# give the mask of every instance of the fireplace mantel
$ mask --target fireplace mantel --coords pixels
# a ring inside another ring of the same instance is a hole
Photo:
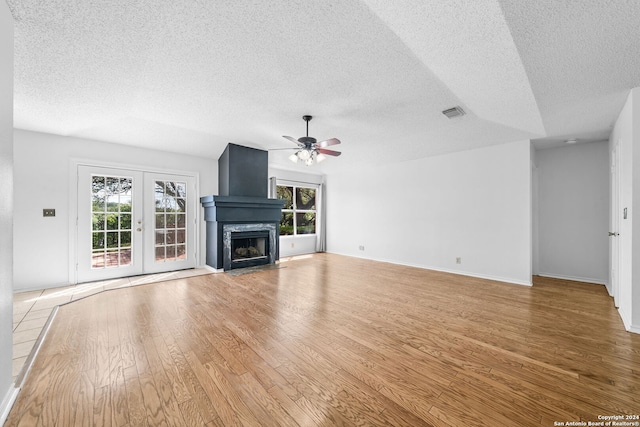
[[[215,195],[209,196],[201,197],[200,201],[205,210],[205,221],[247,221],[256,222],[257,217],[261,217],[269,221],[280,221],[281,211],[284,201],[277,199],[272,199],[256,197],[230,196],[220,196]],[[278,210],[277,214],[274,210]]]

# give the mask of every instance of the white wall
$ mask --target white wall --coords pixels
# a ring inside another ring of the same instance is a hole
[[[364,169],[348,170],[327,176],[327,195],[328,251],[330,252],[471,275],[522,284],[531,285],[531,187],[530,142],[526,140],[479,149]],[[461,257],[461,264],[456,264],[456,257]]]
[[[608,272],[609,172],[609,150],[607,141],[578,144],[554,148],[544,149],[536,151],[536,160],[538,176],[539,254],[539,275],[603,284],[608,282]]]
[[[13,258],[12,237],[13,199],[13,27],[13,19],[7,6],[6,2],[0,2],[0,183],[0,249],[0,425],[2,425],[15,396],[16,389],[12,386],[12,324],[13,312],[12,273]]]
[[[19,130],[14,131],[15,188],[14,255],[14,287],[16,291],[65,285],[69,283],[69,246],[72,233],[69,226],[70,204],[70,172],[72,159],[82,159],[102,163],[132,165],[157,170],[193,172],[199,174],[199,196],[217,194],[217,161],[173,153],[143,149],[128,146]],[[205,235],[204,224],[201,214],[198,222],[201,228],[198,265],[204,265]],[[55,218],[43,218],[42,208],[55,208],[56,214]]]
[[[636,217],[634,213],[636,208],[640,209],[640,150],[635,148],[640,146],[640,88],[635,88],[631,92],[614,126],[610,139],[610,147],[617,141],[620,152],[620,208],[627,208],[627,219],[620,219],[619,235],[620,243],[620,279],[618,301],[620,315],[627,330],[640,333],[640,214]]]
[[[281,236],[279,240],[280,256],[282,258],[292,256],[312,253],[316,252],[316,234],[312,235]],[[313,185],[323,184],[324,176],[320,174],[304,173],[304,172],[281,169],[270,166],[269,171],[269,177],[275,177],[278,179],[298,183],[305,183]]]

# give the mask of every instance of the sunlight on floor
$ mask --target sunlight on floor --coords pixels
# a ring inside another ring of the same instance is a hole
[[[14,381],[22,369],[51,313],[55,307],[105,291],[121,288],[208,274],[212,273],[209,269],[201,268],[140,276],[128,277],[61,287],[14,293],[13,304],[13,377]]]

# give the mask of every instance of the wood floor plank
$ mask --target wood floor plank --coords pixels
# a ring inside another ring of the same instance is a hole
[[[111,402],[111,415],[112,425],[117,426],[125,426],[129,424],[129,420],[128,416],[129,414],[126,385],[124,373],[124,369],[120,366],[111,370],[111,382],[109,387]]]
[[[171,383],[165,372],[164,368],[156,351],[154,339],[159,337],[149,337],[144,340],[144,346],[146,351],[147,357],[152,374],[154,387],[160,400],[163,409],[165,420],[168,425],[177,426],[183,425],[184,421],[177,401],[174,395]]]
[[[203,372],[196,371],[196,367],[193,360],[189,361],[188,356],[189,348],[185,347],[186,353],[182,350],[172,336],[165,334],[164,339],[167,346],[176,369],[191,398],[195,403],[204,422],[208,422],[218,417],[219,415],[218,405],[216,401],[210,399],[208,391],[210,390],[210,382],[198,379],[207,377]],[[181,344],[183,340],[179,338]],[[223,401],[220,405],[224,405]]]
[[[243,275],[215,274],[108,291],[60,307],[5,425],[54,426],[88,425],[139,426],[145,425],[268,426],[386,425],[401,426],[545,426],[560,422],[596,421],[599,414],[640,414],[640,336],[626,332],[604,286],[537,277],[530,287],[328,254],[316,254],[306,259],[288,261],[280,268]]]
[[[243,424],[239,418],[238,415],[232,405],[227,399],[225,395],[217,386],[214,382],[207,379],[209,375],[206,368],[201,364],[199,359],[193,353],[187,353],[186,358],[191,369],[193,370],[194,378],[198,378],[202,391],[206,398],[215,403],[215,408],[212,407],[211,415],[211,421],[219,418],[224,425],[235,426],[239,426]],[[200,414],[205,413],[199,404]]]
[[[104,386],[94,391],[94,405],[92,417],[92,424],[97,427],[110,426],[112,425],[112,407],[114,406],[111,401],[111,391],[109,386]],[[116,424],[114,419],[113,424]]]
[[[129,422],[131,426],[146,426],[146,412],[145,404],[139,380],[137,375],[125,375],[125,383],[127,394],[127,406],[129,411],[128,416]],[[129,367],[128,370],[133,368]],[[134,366],[133,370],[135,370]]]
[[[228,371],[224,371],[220,369],[213,363],[207,363],[203,366],[210,379],[218,390],[223,390],[223,397],[233,412],[240,420],[242,425],[256,426],[261,424],[259,420],[263,418],[264,414],[260,412],[254,413],[247,405],[239,391],[242,387],[240,380],[240,376]],[[226,376],[224,372],[228,372]]]
[[[193,400],[186,400],[179,404],[179,406],[184,422],[184,426],[194,427],[198,427],[202,426],[206,424],[202,418],[198,410],[197,406]]]
[[[267,391],[272,398],[295,420],[298,425],[303,426],[311,426],[315,424],[311,415],[306,412],[295,403],[295,401],[291,400],[288,394],[286,393],[276,385]]]

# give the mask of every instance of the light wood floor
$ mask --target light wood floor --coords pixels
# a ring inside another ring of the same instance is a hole
[[[23,368],[42,330],[55,307],[79,299],[107,290],[145,284],[173,279],[189,277],[211,273],[203,268],[201,269],[192,269],[113,279],[53,288],[14,293],[13,298],[13,378],[14,382]]]
[[[598,421],[598,415],[640,414],[640,336],[625,332],[604,286],[537,278],[532,288],[320,253],[312,258],[280,264],[283,268],[238,276],[217,274],[104,292],[61,307],[5,425],[69,426],[74,425],[154,426],[285,425],[313,426],[352,425],[553,426],[555,421]]]

